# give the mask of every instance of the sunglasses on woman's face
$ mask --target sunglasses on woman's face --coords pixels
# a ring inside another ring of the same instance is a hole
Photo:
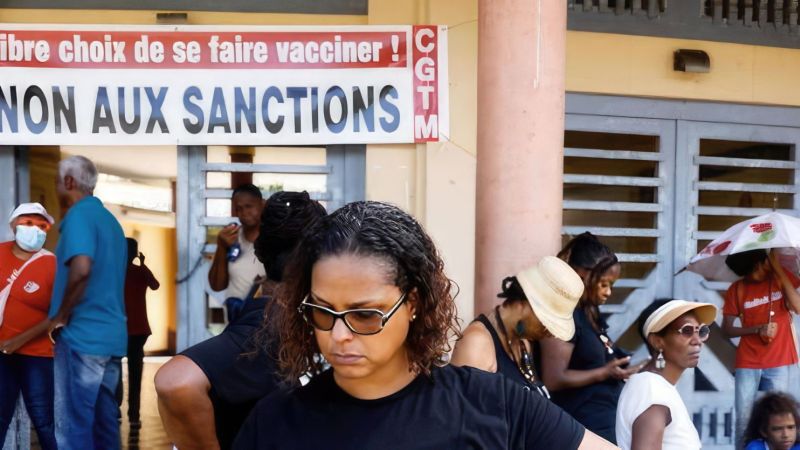
[[[306,296],[299,306],[298,311],[303,317],[306,322],[315,328],[322,331],[328,331],[332,330],[337,319],[341,319],[351,332],[361,335],[373,335],[379,333],[405,300],[407,295],[403,293],[387,314],[378,309],[354,309],[338,312],[326,307],[309,302],[310,295]]]
[[[710,327],[705,324],[698,326],[694,326],[690,324],[686,324],[676,330],[677,333],[687,338],[692,338],[696,332],[699,338],[703,342],[707,340],[710,334]]]

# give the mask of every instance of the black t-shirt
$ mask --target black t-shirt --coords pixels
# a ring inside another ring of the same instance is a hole
[[[433,369],[430,377],[420,376],[402,390],[384,398],[373,400],[359,400],[347,394],[336,385],[331,369],[315,377],[308,385],[289,391],[276,392],[259,402],[243,426],[234,443],[234,449],[289,450],[323,449],[340,450],[410,450],[477,449],[496,450],[547,449],[560,450],[577,449],[585,433],[584,427],[549,401],[500,375],[471,368],[447,366]]]
[[[564,389],[552,393],[552,401],[562,408],[590,430],[610,441],[615,442],[615,430],[616,408],[623,385],[622,381],[610,378],[604,381],[577,388]],[[602,367],[616,356],[610,353],[589,321],[583,309],[578,308],[574,311],[575,335],[570,342],[574,344],[572,355],[567,368],[573,370],[590,370]],[[607,327],[601,317],[599,324],[603,330]]]

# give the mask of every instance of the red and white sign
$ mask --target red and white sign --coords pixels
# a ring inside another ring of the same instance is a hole
[[[0,145],[299,145],[426,142],[439,140],[448,135],[446,28],[437,26],[349,27],[195,27],[191,26],[117,27],[0,24]]]

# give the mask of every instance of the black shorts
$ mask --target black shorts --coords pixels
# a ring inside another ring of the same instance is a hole
[[[211,388],[209,395],[214,406],[217,434],[221,448],[225,449],[230,447],[240,427],[256,402],[279,387],[276,363],[273,352],[262,349],[257,349],[253,338],[257,331],[261,328],[269,298],[257,298],[248,300],[236,321],[228,325],[222,333],[186,349],[180,354],[189,358],[200,367],[210,382]]]

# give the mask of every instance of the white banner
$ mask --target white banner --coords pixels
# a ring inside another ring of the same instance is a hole
[[[354,27],[209,27],[175,26],[106,28],[102,27],[0,24],[0,145],[319,145],[373,143],[406,143],[436,141],[448,135],[446,29],[438,26]]]

